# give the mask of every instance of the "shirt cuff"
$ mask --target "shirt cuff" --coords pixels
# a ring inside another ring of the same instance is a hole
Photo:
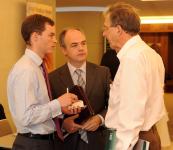
[[[99,116],[101,120],[101,122],[100,126],[104,125],[105,121],[103,117],[99,114],[97,114],[98,118]]]
[[[52,118],[58,117],[57,116],[62,114],[61,109],[61,107],[59,101],[57,99],[53,99],[55,100],[50,101],[49,105],[50,107]]]

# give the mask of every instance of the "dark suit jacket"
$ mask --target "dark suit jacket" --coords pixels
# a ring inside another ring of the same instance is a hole
[[[86,94],[89,100],[91,105],[95,112],[95,114],[99,114],[103,116],[103,118],[104,118],[107,111],[108,100],[111,78],[109,70],[107,67],[99,66],[92,63],[87,62],[86,65]],[[66,88],[71,86],[74,85],[67,64],[65,64],[51,73],[50,72],[49,77],[52,93],[53,98],[56,98],[65,93],[66,93]],[[91,145],[91,150],[94,149],[98,149],[100,150],[104,148],[104,139],[103,137],[104,133],[103,129],[99,128],[97,131],[93,132],[89,132],[87,133],[89,142],[89,145]]]
[[[101,60],[101,64],[102,66],[106,66],[110,69],[111,75],[112,80],[114,80],[115,75],[118,69],[120,63],[115,50],[108,50],[108,52],[107,50],[105,54],[104,52],[102,59]]]
[[[5,112],[4,114],[4,109],[1,103],[0,106],[0,121],[2,119],[6,119]]]

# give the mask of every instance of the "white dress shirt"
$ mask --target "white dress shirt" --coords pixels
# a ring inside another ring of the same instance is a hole
[[[55,131],[55,125],[52,119],[53,118],[61,114],[61,108],[59,103],[58,100],[54,100],[50,101],[48,94],[46,83],[41,69],[40,66],[42,63],[42,59],[34,52],[32,50],[26,49],[25,53],[18,61],[14,66],[9,75],[8,79],[7,88],[9,105],[12,116],[15,124],[17,128],[17,132],[22,133],[26,133],[30,132],[34,134],[47,134],[51,133]]]
[[[116,143],[116,150],[127,150],[132,149],[138,139],[138,135],[140,131],[147,131],[158,121],[165,115],[164,102],[163,98],[164,90],[163,92],[164,80],[164,68],[163,63],[161,57],[157,53],[141,40],[141,39],[138,35],[133,37],[128,41],[124,45],[117,55],[120,61],[120,65],[110,90],[110,95],[109,102],[108,111],[106,115],[105,122],[106,126],[117,130],[116,135],[117,136]]]

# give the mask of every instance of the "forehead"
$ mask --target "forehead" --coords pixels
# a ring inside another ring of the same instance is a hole
[[[65,36],[65,41],[68,42],[79,42],[85,40],[86,40],[85,35],[81,32],[77,30],[71,30],[67,31],[67,32]]]
[[[43,31],[51,32],[55,32],[55,26],[53,24],[53,26],[47,23],[45,25],[45,30]]]
[[[104,25],[107,26],[111,25],[110,18],[110,14],[106,14],[104,17]]]

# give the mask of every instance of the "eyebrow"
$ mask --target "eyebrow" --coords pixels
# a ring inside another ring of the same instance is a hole
[[[83,43],[87,41],[85,40],[84,40],[80,42],[74,42],[70,44],[72,45],[80,43]]]
[[[49,33],[52,35],[55,35],[55,33],[53,32]]]

